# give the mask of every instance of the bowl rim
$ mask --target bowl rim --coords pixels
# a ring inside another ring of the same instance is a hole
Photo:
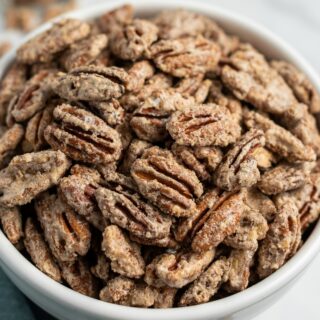
[[[180,318],[185,320],[204,319],[208,317],[220,317],[237,312],[268,297],[298,276],[317,254],[320,248],[320,221],[319,221],[310,236],[295,256],[290,259],[287,263],[274,273],[262,281],[243,291],[222,299],[194,306],[166,309],[147,309],[122,306],[105,302],[85,296],[70,289],[46,276],[30,262],[14,247],[0,229],[0,262],[13,273],[19,279],[47,297],[62,305],[67,305],[82,312],[100,317],[108,316],[116,320],[134,320],[138,318],[142,320],[149,320],[152,316],[153,320],[172,319]],[[39,33],[50,27],[52,23],[59,20],[63,17],[70,17],[84,19],[94,18],[103,12],[107,11],[126,3],[133,4],[138,12],[150,13],[166,9],[182,8],[205,14],[216,20],[222,20],[231,25],[237,25],[247,32],[269,44],[287,60],[293,63],[307,75],[316,88],[320,93],[320,78],[306,60],[294,49],[284,41],[263,26],[239,14],[212,4],[194,0],[161,0],[161,3],[152,3],[147,0],[113,0],[106,3],[95,4],[91,7],[73,11],[46,23],[29,34],[16,46],[7,53],[0,61],[0,79],[12,61],[19,45]]]

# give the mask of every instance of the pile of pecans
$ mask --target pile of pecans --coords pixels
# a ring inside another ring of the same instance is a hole
[[[225,33],[215,22],[204,16],[183,10],[165,11],[148,20],[134,18],[132,6],[125,5],[90,22],[69,19],[58,22],[48,30],[25,43],[17,52],[16,60],[2,79],[0,91],[0,118],[2,125],[0,143],[0,215],[2,228],[9,240],[45,274],[81,293],[105,301],[128,306],[162,308],[200,304],[241,291],[273,273],[296,253],[318,218],[320,210],[320,168],[316,161],[320,153],[320,139],[316,118],[320,113],[320,97],[308,79],[293,66],[283,61],[270,61],[251,45]]]

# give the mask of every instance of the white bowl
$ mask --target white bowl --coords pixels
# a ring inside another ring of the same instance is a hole
[[[38,305],[57,318],[65,320],[103,320],[137,320],[184,320],[249,319],[268,307],[282,295],[298,278],[314,258],[320,248],[320,221],[306,242],[296,255],[280,269],[264,280],[242,292],[217,301],[195,306],[171,309],[143,309],[121,306],[100,301],[82,295],[54,281],[41,272],[22,256],[0,231],[0,265],[7,275],[23,293]],[[269,57],[287,60],[294,64],[306,74],[320,93],[320,80],[313,68],[292,48],[274,34],[257,24],[232,12],[224,10],[213,5],[196,2],[169,0],[162,0],[157,3],[146,0],[128,1],[136,6],[137,15],[149,15],[164,9],[184,8],[207,15],[215,20],[230,32],[253,44]],[[106,3],[81,10],[66,15],[82,19],[91,19],[119,5],[126,1],[110,1]],[[15,48],[0,61],[0,79],[15,56]],[[27,39],[49,27],[52,23],[48,23],[30,34]]]

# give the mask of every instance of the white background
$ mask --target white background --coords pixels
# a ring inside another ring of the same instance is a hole
[[[233,10],[254,19],[267,27],[276,33],[299,50],[320,73],[320,0],[211,0],[199,0],[213,3]],[[304,276],[301,277],[296,284],[283,298],[262,314],[255,318],[255,320],[281,320],[285,319],[296,320],[320,320],[320,310],[319,306],[320,302],[320,254],[313,263]],[[91,5],[100,0],[78,0],[79,5]],[[0,32],[0,39],[9,36]],[[9,37],[12,38],[16,37],[16,33],[10,33]],[[0,17],[0,31],[2,22]],[[2,0],[0,0],[0,11]]]

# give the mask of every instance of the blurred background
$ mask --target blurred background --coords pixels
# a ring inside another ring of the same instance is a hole
[[[232,10],[249,17],[262,24],[280,36],[293,46],[320,72],[320,0],[315,0],[194,0],[196,1],[209,2]],[[18,44],[26,33],[49,19],[73,9],[91,6],[99,2],[105,2],[109,0],[0,0],[0,57],[12,46]],[[296,320],[300,319],[313,320],[320,319],[318,304],[320,277],[320,257],[319,255],[308,271],[286,296],[264,313],[255,318],[255,320],[281,320],[285,319]],[[10,282],[0,270],[0,320],[44,320],[53,318],[27,300]],[[183,0],[180,5],[183,7]]]

